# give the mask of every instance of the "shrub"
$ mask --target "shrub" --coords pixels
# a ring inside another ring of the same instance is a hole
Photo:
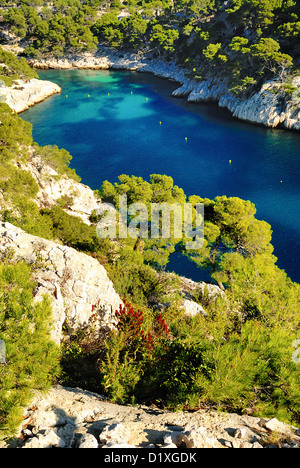
[[[33,390],[44,390],[48,388],[59,372],[59,349],[52,341],[50,337],[51,317],[52,312],[49,299],[45,297],[41,302],[34,303],[33,294],[35,285],[31,278],[31,270],[25,262],[11,263],[3,261],[0,265],[0,339],[4,341],[6,349],[6,356],[5,363],[0,365],[0,438],[7,438],[13,436],[22,420],[22,411],[32,395]]]
[[[118,320],[117,329],[111,333],[110,337],[106,342],[106,355],[101,367],[101,373],[103,377],[103,384],[112,401],[124,403],[136,399],[135,389],[147,367],[153,358],[155,348],[161,340],[169,335],[170,331],[163,318],[159,315],[156,321],[152,326],[151,329],[147,329],[144,325],[146,321],[143,313],[140,309],[136,311],[130,303],[125,302],[116,313],[116,317]]]

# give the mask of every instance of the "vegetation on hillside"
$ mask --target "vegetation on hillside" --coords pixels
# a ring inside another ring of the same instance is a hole
[[[50,336],[52,313],[50,300],[46,297],[39,303],[34,302],[34,293],[35,284],[31,277],[31,269],[26,263],[21,261],[17,262],[13,260],[13,254],[8,251],[2,252],[0,266],[0,338],[5,345],[5,353],[0,364],[0,440],[12,436],[20,425],[22,419],[24,406],[30,402],[33,390],[45,390],[50,387],[59,372],[59,366],[60,352],[58,346],[54,344]]]
[[[29,66],[25,58],[18,59],[14,54],[4,51],[0,46],[0,82],[4,82],[6,86],[11,86],[15,80],[24,79],[38,78],[37,72]]]
[[[294,283],[277,267],[271,243],[271,226],[255,218],[255,208],[252,203],[237,198],[217,197],[213,200],[192,196],[187,201],[192,204],[203,203],[205,217],[204,246],[197,250],[186,251],[184,242],[170,238],[168,245],[169,249],[179,248],[202,268],[211,272],[212,280],[216,280],[226,293],[213,301],[200,297],[208,316],[199,315],[193,318],[186,318],[179,309],[167,308],[159,312],[140,312],[130,305],[119,313],[122,319],[117,330],[106,343],[107,348],[102,369],[105,388],[114,400],[124,402],[135,400],[142,402],[154,401],[173,406],[193,407],[207,404],[229,410],[276,415],[285,419],[292,418],[299,419],[299,367],[291,360],[292,344],[297,337],[300,314],[300,286]],[[174,186],[171,177],[152,175],[149,183],[140,178],[123,176],[114,185],[104,181],[101,193],[104,198],[117,200],[116,194],[126,194],[130,203],[155,201],[171,203],[186,200],[182,190]],[[144,259],[144,263],[151,264],[160,251],[160,241],[165,252],[165,239],[157,241],[154,251],[152,240],[147,240],[141,230],[143,246],[138,250]],[[168,334],[161,330],[162,322],[166,324]],[[148,228],[151,232],[151,217]]]
[[[99,0],[56,0],[50,4],[41,0],[30,2],[26,0],[16,0],[13,5],[5,0],[1,0],[3,20],[2,27],[14,35],[26,47],[25,54],[39,58],[49,53],[59,57],[66,53],[95,51],[98,43],[121,49],[148,52],[155,57],[161,56],[177,60],[187,68],[191,76],[197,79],[205,78],[211,74],[221,73],[228,78],[230,90],[237,95],[245,95],[260,86],[266,79],[278,77],[286,81],[288,76],[299,64],[300,8],[295,0],[230,0],[225,2],[218,0],[114,0],[110,2]]]

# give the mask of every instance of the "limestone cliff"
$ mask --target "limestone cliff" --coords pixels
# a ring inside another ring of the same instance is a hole
[[[31,80],[19,80],[11,87],[6,87],[4,86],[0,87],[0,98],[9,105],[14,112],[20,113],[37,103],[41,102],[50,96],[61,92],[61,88],[57,84],[32,78]]]

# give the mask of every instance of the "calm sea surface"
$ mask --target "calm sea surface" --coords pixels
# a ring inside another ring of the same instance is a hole
[[[177,85],[148,74],[130,72],[75,70],[62,71],[50,70],[39,72],[40,77],[58,83],[62,88],[62,94],[53,96],[22,114],[22,118],[32,123],[34,139],[41,145],[55,144],[68,150],[73,156],[72,166],[82,178],[82,182],[94,189],[100,188],[104,180],[115,182],[120,174],[141,176],[148,180],[150,174],[166,174],[172,176],[176,185],[183,188],[186,194],[212,198],[219,195],[236,196],[253,202],[257,209],[257,218],[267,220],[273,227],[273,243],[279,266],[284,269],[294,281],[300,282],[300,133],[266,129],[235,120],[225,111],[212,104],[192,104],[183,99],[175,99],[170,95]],[[206,279],[204,274],[186,259],[175,253],[169,265],[170,269],[197,280]]]

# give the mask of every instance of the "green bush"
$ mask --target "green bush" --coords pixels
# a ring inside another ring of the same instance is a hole
[[[6,352],[5,363],[0,364],[0,438],[7,438],[12,436],[22,421],[22,410],[29,401],[34,390],[44,390],[49,387],[59,372],[59,350],[50,337],[52,312],[49,299],[45,297],[41,302],[34,303],[33,293],[35,285],[31,278],[31,270],[25,262],[12,263],[2,260],[0,267],[0,338],[5,344]]]
[[[38,78],[37,72],[32,68],[29,65],[25,58],[18,59],[14,54],[9,52],[5,51],[0,47],[0,63],[7,65],[1,69],[3,75],[8,77],[12,76],[15,79],[21,78],[25,79]]]
[[[117,330],[112,333],[106,343],[106,356],[101,368],[104,388],[113,401],[124,403],[137,402],[145,404],[152,402],[172,409],[200,407],[204,404],[225,411],[243,413],[247,410],[251,415],[276,417],[287,422],[300,422],[299,369],[292,359],[292,343],[297,337],[297,333],[277,325],[270,327],[260,320],[250,319],[243,323],[239,322],[236,315],[226,308],[226,301],[222,300],[211,305],[209,317],[199,316],[192,318],[173,317],[173,322],[170,329],[161,315],[153,314],[145,320],[145,315],[128,304],[117,314],[119,321]]]
[[[97,237],[95,227],[87,225],[79,218],[67,214],[63,209],[58,206],[54,206],[50,209],[41,210],[41,214],[53,225],[53,238],[58,239],[68,246],[76,249],[82,251],[94,253],[101,249],[101,240]]]

